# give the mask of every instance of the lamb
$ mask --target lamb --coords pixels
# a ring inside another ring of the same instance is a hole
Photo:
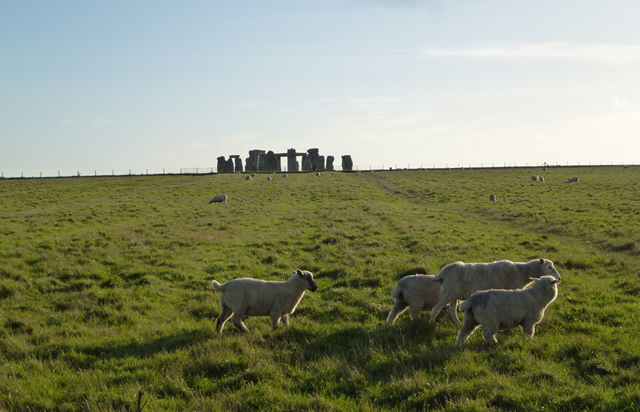
[[[418,274],[406,276],[399,280],[391,295],[395,299],[395,303],[388,316],[387,323],[392,324],[409,306],[411,319],[417,319],[422,311],[431,310],[435,304],[439,301],[439,293],[440,283],[435,281],[433,275],[421,275]]]
[[[533,337],[536,325],[542,320],[545,310],[557,297],[557,286],[558,280],[552,276],[543,276],[539,279],[531,278],[535,282],[533,286],[527,289],[513,290],[491,290],[475,292],[466,300],[460,304],[460,308],[464,313],[464,322],[457,336],[456,345],[463,344],[479,325],[483,327],[483,334],[485,341],[496,344],[495,334],[499,331],[513,328],[520,326],[528,336]]]
[[[208,202],[209,204],[214,203],[227,203],[228,197],[226,194],[221,194],[215,196]]]
[[[297,269],[289,280],[284,282],[272,281],[266,281],[249,278],[234,279],[222,284],[213,279],[211,283],[214,289],[222,292],[221,301],[221,312],[217,319],[216,329],[217,333],[221,333],[227,320],[231,317],[231,321],[243,334],[250,331],[241,320],[245,317],[254,316],[270,316],[273,331],[279,326],[281,320],[285,326],[289,326],[289,315],[293,314],[307,289],[315,292],[318,286],[311,272]]]
[[[440,300],[431,311],[431,318],[433,322],[439,311],[449,304],[449,315],[458,326],[462,326],[456,314],[457,301],[466,299],[477,291],[492,289],[519,289],[531,282],[530,278],[539,278],[546,275],[552,276],[558,280],[562,279],[550,260],[541,258],[526,262],[516,263],[506,260],[489,263],[470,263],[456,262],[446,266],[435,276],[435,280],[441,282],[440,291]]]

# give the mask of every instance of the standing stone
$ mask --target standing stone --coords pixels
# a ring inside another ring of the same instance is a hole
[[[217,172],[220,173],[225,173],[226,171],[226,163],[225,156],[219,156],[217,159]]]
[[[233,159],[235,164],[233,169],[231,171],[239,172],[243,172],[242,160],[241,159],[239,155],[231,155],[230,158]]]
[[[326,170],[329,171],[334,171],[334,167],[333,164],[334,160],[334,156],[329,155],[326,159]]]
[[[297,154],[296,149],[292,148],[287,150],[287,168],[288,172],[295,172],[299,171],[299,168],[298,163],[296,158]]]
[[[353,169],[353,163],[352,159],[350,155],[343,155],[342,158],[342,170],[345,171],[352,171]]]

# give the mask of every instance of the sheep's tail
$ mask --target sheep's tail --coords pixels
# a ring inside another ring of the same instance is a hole
[[[472,305],[470,299],[468,299],[460,303],[458,307],[460,311],[465,312],[467,311],[465,310],[471,309]]]
[[[397,299],[402,293],[403,288],[398,285],[397,285],[391,293],[391,297],[395,299]]]
[[[212,279],[211,284],[215,290],[219,291],[223,291],[224,289],[224,285],[221,284],[215,280],[213,280]]]

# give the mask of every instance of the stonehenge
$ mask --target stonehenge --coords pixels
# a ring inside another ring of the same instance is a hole
[[[335,156],[321,156],[318,148],[311,148],[304,152],[299,152],[293,148],[289,148],[286,153],[276,153],[270,150],[268,151],[258,149],[249,151],[249,155],[246,159],[244,171],[242,161],[239,155],[231,155],[228,160],[222,155],[217,158],[217,172],[222,173],[245,172],[279,172],[283,171],[282,164],[282,159],[287,158],[287,172],[310,171],[334,171]],[[342,171],[353,171],[353,162],[350,155],[342,155]]]

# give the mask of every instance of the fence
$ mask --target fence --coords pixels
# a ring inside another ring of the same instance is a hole
[[[81,171],[77,170],[72,172],[59,170],[55,171],[16,171],[0,172],[0,179],[15,178],[43,178],[66,177],[82,177],[93,176],[97,177],[116,176],[174,175],[200,175],[217,173],[217,167],[198,167],[194,168],[182,168],[175,170],[165,168],[161,170],[146,169],[142,170],[130,169],[122,171],[113,169],[107,172],[95,170],[91,171]],[[395,163],[387,165],[383,164],[373,165],[354,165],[353,171],[420,170],[465,169],[500,168],[560,167],[614,166],[635,166],[636,162],[626,163],[583,163],[570,164],[569,162],[552,164],[542,163],[531,164],[503,163],[492,163],[475,164],[449,163],[440,164],[436,163],[406,164]],[[335,171],[342,172],[341,168],[337,167]],[[281,172],[287,172],[286,168]]]

